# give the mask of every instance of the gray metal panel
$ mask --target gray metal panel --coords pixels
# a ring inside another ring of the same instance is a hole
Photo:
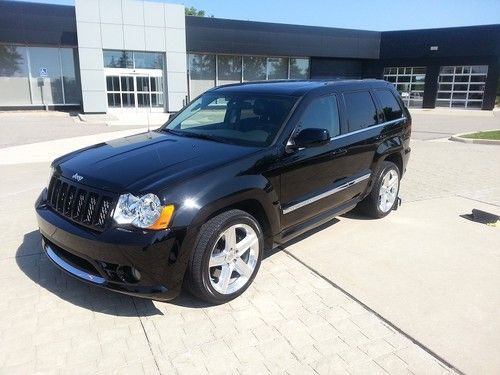
[[[256,22],[229,20],[213,18],[191,17],[187,16],[186,21],[187,48],[188,52],[204,52],[238,54],[333,57],[354,58],[366,58],[375,59],[379,57],[380,32],[343,29]]]

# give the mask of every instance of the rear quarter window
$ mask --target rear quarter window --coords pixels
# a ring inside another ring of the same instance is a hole
[[[367,91],[358,91],[356,92],[347,92],[343,94],[346,108],[350,132],[366,128],[373,125],[377,124],[377,110],[370,93]]]
[[[397,100],[394,96],[393,93],[388,90],[376,90],[375,94],[380,102],[382,110],[384,114],[386,121],[390,121],[398,119],[403,116],[403,111]]]

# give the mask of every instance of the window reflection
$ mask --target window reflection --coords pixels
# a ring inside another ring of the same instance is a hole
[[[250,81],[289,79],[309,79],[309,58],[296,58],[257,56],[224,55],[202,54],[189,54],[188,58],[189,72],[190,98],[194,98],[203,92],[216,85],[220,85]]]
[[[288,79],[288,58],[268,58],[267,64],[268,74],[268,80],[277,79]]]
[[[189,72],[191,80],[190,83],[190,92],[192,99],[215,85],[215,55],[197,54],[191,54],[189,57]]]
[[[242,60],[241,56],[226,56],[220,55],[217,56],[218,76],[218,80],[222,84],[235,83],[241,82],[242,76]]]
[[[50,104],[63,104],[63,99],[61,73],[61,68],[59,58],[59,52],[57,48],[39,47],[30,47],[30,65],[32,73],[32,76],[30,80],[32,91],[33,100],[34,104],[41,104],[45,105]],[[42,78],[42,69],[45,69],[46,76]]]
[[[243,80],[247,81],[266,80],[267,60],[265,57],[245,56],[243,58]]]
[[[31,103],[28,76],[28,70],[25,47],[9,45],[0,45],[0,103],[7,105],[26,104]]]
[[[308,79],[309,77],[309,59],[291,58],[290,61],[290,71],[289,76],[290,74],[290,79]]]
[[[61,56],[62,70],[64,91],[65,103],[68,104],[78,104],[81,99],[81,92],[75,69],[75,62],[77,59],[77,54],[76,50],[69,48],[60,48]]]
[[[117,51],[103,50],[104,62],[104,67],[115,68],[133,68],[133,61],[131,52],[123,51]]]

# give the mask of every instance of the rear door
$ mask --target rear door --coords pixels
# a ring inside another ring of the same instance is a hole
[[[379,133],[379,125],[383,120],[377,109],[375,102],[369,89],[364,90],[348,91],[343,92],[342,97],[342,110],[345,111],[345,117],[347,121],[347,132],[331,140],[334,144],[345,149],[346,153],[344,157],[344,161],[349,167],[350,176],[346,179],[350,186],[337,194],[339,199],[346,201],[356,198],[362,194],[366,189],[370,181],[372,174],[372,169],[373,161],[376,150]]]

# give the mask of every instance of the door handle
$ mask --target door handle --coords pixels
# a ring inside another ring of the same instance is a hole
[[[339,148],[341,149],[337,149],[333,151],[332,151],[331,155],[334,156],[339,156],[347,153],[347,149],[345,148]]]

